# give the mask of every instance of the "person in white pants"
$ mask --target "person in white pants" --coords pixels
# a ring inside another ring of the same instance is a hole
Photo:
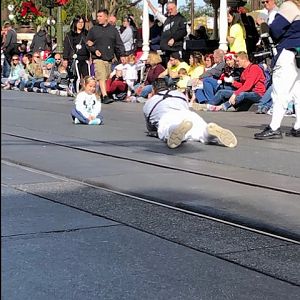
[[[206,123],[196,112],[190,111],[187,100],[184,94],[177,90],[168,90],[167,84],[163,78],[157,78],[153,84],[153,95],[145,104],[143,108],[144,115],[146,120],[146,124],[149,131],[150,135],[156,135],[160,139],[167,142],[168,148],[176,148],[181,145],[182,142],[190,140],[197,141],[207,144],[210,143],[217,143],[232,148],[237,146],[237,140],[235,136],[230,130],[222,128],[222,127],[214,123]]]
[[[255,139],[282,139],[282,133],[280,128],[287,106],[290,101],[294,101],[296,120],[294,125],[289,132],[285,132],[287,136],[300,137],[300,0],[285,0],[282,4],[274,20],[270,26],[270,32],[272,37],[278,41],[277,48],[278,55],[274,58],[275,65],[273,69],[273,88],[271,96],[273,100],[273,113],[271,123],[261,132],[253,134]]]

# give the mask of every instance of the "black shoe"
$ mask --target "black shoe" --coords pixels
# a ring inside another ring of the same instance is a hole
[[[267,126],[263,131],[259,133],[255,133],[254,136],[255,139],[280,139],[282,138],[282,134],[280,130],[280,129],[273,131],[270,126]]]
[[[293,128],[292,127],[290,131],[285,133],[286,136],[289,136],[300,137],[300,129],[296,129]]]
[[[106,95],[106,96],[103,97],[102,102],[104,104],[109,104],[114,102],[114,100],[110,98]]]

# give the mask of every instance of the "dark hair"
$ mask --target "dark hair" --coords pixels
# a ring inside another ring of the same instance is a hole
[[[72,22],[71,27],[71,31],[74,33],[78,32],[77,31],[77,25],[80,20],[83,20],[84,21],[83,32],[85,29],[85,25],[86,21],[84,16],[78,15],[76,16],[75,16]]]
[[[164,90],[168,90],[168,85],[165,79],[163,78],[158,78],[152,83],[154,91],[157,92]]]
[[[108,17],[109,13],[108,10],[106,8],[102,8],[98,10],[97,15],[99,13],[103,13],[107,15]]]
[[[180,60],[181,59],[180,54],[179,52],[174,52],[170,54],[170,58],[171,56],[172,58]]]
[[[154,15],[150,14],[149,15],[149,20],[150,22],[154,22],[155,18],[154,20]]]

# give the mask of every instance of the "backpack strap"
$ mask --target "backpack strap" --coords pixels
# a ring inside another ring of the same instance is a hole
[[[171,95],[168,93],[170,93],[169,89],[165,94],[159,93],[156,94],[163,97],[162,98],[161,100],[160,100],[154,105],[149,114],[146,121],[147,121],[147,128],[149,129],[148,125],[149,126],[151,127],[151,131],[155,131],[154,130],[153,126],[154,127],[156,128],[157,131],[157,124],[151,124],[150,121],[151,114],[152,114],[154,110],[158,105],[159,104],[166,99],[171,97],[173,98],[177,98],[182,100],[186,102],[186,99],[183,97]]]

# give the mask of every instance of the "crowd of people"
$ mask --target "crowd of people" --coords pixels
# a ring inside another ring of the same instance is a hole
[[[87,30],[85,17],[77,16],[73,20],[70,31],[65,36],[63,53],[56,53],[45,28],[41,28],[35,35],[29,49],[25,42],[17,44],[17,34],[9,22],[5,23],[2,29],[2,49],[4,56],[2,60],[2,88],[34,92],[76,97],[72,117],[75,124],[102,125],[101,103],[108,104],[117,101],[145,103],[144,110],[147,123],[151,128],[155,127],[159,137],[167,142],[169,148],[176,148],[184,139],[194,139],[204,142],[216,139],[222,144],[229,147],[235,147],[237,142],[233,133],[215,124],[207,124],[193,114],[187,113],[190,109],[195,110],[218,111],[247,110],[254,102],[258,104],[257,114],[272,113],[272,123],[264,130],[254,136],[258,139],[282,138],[280,123],[285,114],[296,115],[296,122],[288,135],[300,137],[300,102],[299,98],[300,82],[299,74],[300,20],[299,0],[286,0],[279,9],[274,0],[262,0],[266,13],[261,15],[255,20],[242,9],[229,9],[228,14],[228,33],[227,40],[229,48],[227,52],[217,48],[213,53],[202,54],[199,50],[191,53],[188,61],[183,61],[184,41],[188,36],[186,19],[177,11],[176,3],[171,2],[167,3],[167,14],[163,14],[148,0],[149,6],[153,13],[149,15],[150,31],[150,52],[146,61],[141,61],[141,31],[136,26],[133,16],[127,15],[122,20],[122,26],[118,29],[116,16],[109,16],[107,9],[100,9],[97,13],[96,24]],[[260,37],[258,25],[263,29],[266,23],[277,44],[277,52],[270,54],[271,60],[255,61],[255,54],[264,44]],[[167,105],[170,99],[178,104],[176,109],[181,111],[180,117],[172,114],[172,105]],[[166,107],[158,115],[153,112],[159,107]],[[168,111],[168,116],[162,116]],[[198,132],[195,137],[195,127]]]

